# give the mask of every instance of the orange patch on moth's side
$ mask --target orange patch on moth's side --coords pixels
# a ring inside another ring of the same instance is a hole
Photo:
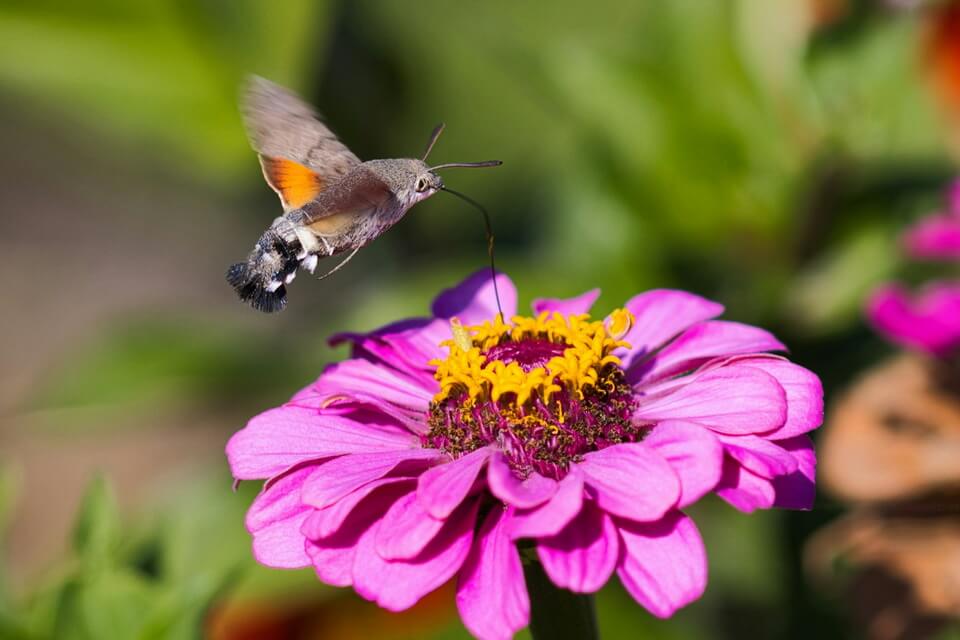
[[[322,190],[324,186],[323,179],[309,168],[294,161],[282,158],[275,158],[261,155],[260,160],[264,176],[268,183],[280,196],[285,208],[298,208],[313,200]]]

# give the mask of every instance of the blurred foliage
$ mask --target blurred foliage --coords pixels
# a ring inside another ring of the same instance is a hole
[[[304,66],[323,32],[325,3],[311,0],[290,0],[279,4],[265,0],[204,0],[193,2],[174,0],[142,0],[131,3],[114,0],[101,0],[80,4],[51,0],[9,0],[0,9],[0,82],[10,91],[24,95],[48,109],[50,117],[64,117],[68,124],[88,129],[116,144],[122,141],[125,153],[140,154],[142,149],[174,159],[176,166],[200,169],[210,177],[235,176],[248,147],[237,133],[239,121],[235,105],[243,75],[256,71],[293,85],[304,74]]]
[[[40,388],[31,403],[35,406],[50,408],[72,408],[89,407],[116,412],[142,411],[154,407],[172,407],[208,404],[219,408],[240,403],[250,394],[276,394],[281,397],[297,385],[303,386],[317,371],[317,356],[310,351],[293,351],[277,341],[260,341],[254,336],[240,332],[229,334],[214,326],[203,326],[195,322],[143,321],[119,327],[71,356],[46,386]]]
[[[42,638],[99,639],[111,637],[136,638],[186,638],[199,637],[204,614],[212,599],[232,576],[229,572],[212,573],[197,565],[188,576],[177,575],[143,560],[159,552],[158,541],[144,543],[139,547],[132,546],[130,537],[124,534],[110,486],[100,477],[90,486],[76,521],[73,534],[73,558],[49,586],[39,591],[24,607],[23,613],[16,622],[9,621],[7,628],[0,627],[4,638]]]
[[[769,326],[794,348],[793,357],[821,374],[831,391],[884,351],[859,318],[862,298],[877,282],[902,272],[896,248],[896,229],[934,204],[952,171],[945,128],[921,73],[922,15],[866,0],[851,0],[834,20],[818,25],[807,0],[694,0],[574,3],[450,2],[265,0],[92,0],[78,5],[56,0],[7,0],[0,8],[0,87],[21,112],[175,189],[187,182],[198,187],[225,210],[222,227],[241,226],[253,238],[279,209],[260,180],[237,114],[236,96],[244,74],[258,73],[294,88],[319,105],[333,128],[363,158],[416,154],[436,121],[449,125],[433,156],[438,161],[502,158],[502,169],[448,174],[448,183],[482,200],[493,213],[500,266],[517,281],[523,302],[535,296],[567,296],[601,285],[603,311],[645,288],[677,286],[724,301],[730,318]],[[30,409],[95,407],[128,417],[124,424],[187,407],[252,412],[282,401],[336,357],[323,344],[333,330],[362,330],[426,310],[432,294],[484,264],[484,238],[476,214],[441,196],[424,204],[341,273],[323,283],[297,282],[285,317],[246,320],[252,312],[240,306],[120,316],[64,356],[26,403]],[[308,572],[283,573],[254,568],[241,518],[255,486],[227,497],[225,477],[215,473],[179,486],[121,518],[104,479],[92,484],[75,527],[73,554],[32,593],[14,598],[0,589],[0,638],[186,638],[198,636],[206,612],[228,589],[232,597],[281,600],[292,591],[328,598]],[[800,573],[799,549],[806,534],[835,513],[829,501],[813,514],[767,514],[745,517],[710,501],[696,512],[710,551],[712,581],[705,599],[668,622],[652,620],[614,584],[598,598],[601,625],[610,637],[706,638],[729,637],[844,637],[845,631],[831,595],[811,593]],[[433,638],[465,638],[458,623],[442,623]],[[0,523],[14,481],[0,474]],[[220,271],[200,277],[223,287]],[[240,255],[246,243],[219,250]],[[115,188],[108,176],[93,190]]]
[[[328,592],[308,574],[285,574],[255,566],[249,555],[248,538],[243,526],[243,510],[255,493],[254,485],[245,486],[236,499],[224,500],[223,492],[230,482],[219,473],[205,479],[193,479],[190,491],[177,490],[175,497],[156,496],[153,507],[159,514],[142,514],[140,523],[126,522],[119,514],[110,484],[100,476],[90,484],[73,527],[71,557],[26,601],[13,605],[0,598],[0,638],[101,640],[105,638],[156,639],[184,639],[205,637],[210,609],[218,604],[226,592],[247,598],[286,593],[312,594],[313,599],[323,599]]]

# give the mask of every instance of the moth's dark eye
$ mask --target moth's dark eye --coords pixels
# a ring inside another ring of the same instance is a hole
[[[416,183],[415,188],[417,192],[421,192],[426,191],[429,185],[425,178],[421,177],[422,178],[418,178]]]

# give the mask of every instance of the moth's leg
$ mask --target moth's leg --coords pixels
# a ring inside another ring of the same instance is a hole
[[[326,250],[326,255],[329,256],[333,255],[333,247],[329,244],[325,236],[320,235],[318,237],[320,241],[323,245]]]
[[[360,250],[361,246],[358,246],[341,262],[329,271],[318,277],[318,279],[324,279],[339,270],[349,262],[356,254]]]

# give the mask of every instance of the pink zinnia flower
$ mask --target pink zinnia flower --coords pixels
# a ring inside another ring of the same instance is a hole
[[[814,373],[767,352],[785,349],[769,332],[745,324],[715,320],[723,306],[684,291],[656,290],[637,295],[603,321],[588,316],[598,290],[567,300],[543,299],[533,302],[534,317],[516,317],[516,291],[506,276],[497,276],[507,324],[497,315],[490,275],[481,273],[438,295],[431,317],[400,322],[366,334],[341,334],[332,341],[353,344],[352,358],[333,365],[285,405],[256,416],[228,442],[227,455],[236,479],[268,479],[246,517],[257,561],[276,568],[313,567],[322,582],[348,587],[390,611],[402,610],[456,576],[456,602],[466,628],[480,638],[507,638],[528,623],[530,608],[518,542],[535,554],[552,583],[576,593],[595,593],[615,573],[634,598],[656,616],[665,617],[703,594],[707,577],[706,555],[698,530],[682,509],[712,491],[743,512],[773,507],[809,509],[813,502],[815,457],[808,433],[822,421],[822,388]]]
[[[936,357],[945,357],[954,353],[960,345],[960,282],[932,281],[913,294],[900,285],[892,283],[883,285],[870,295],[866,307],[867,320],[877,331],[890,341],[908,348],[920,350]],[[946,213],[935,214],[927,217],[905,230],[901,239],[907,254],[916,259],[943,259],[960,260],[960,181],[955,181],[949,190]]]
[[[902,240],[905,250],[910,256],[920,259],[942,259],[955,260],[960,259],[960,181],[956,181],[951,187],[949,192],[946,212],[935,214],[922,219],[904,232]]]
[[[874,328],[888,340],[906,347],[926,352],[937,357],[949,356],[960,347],[960,283],[940,282],[930,282],[914,295],[897,284],[884,285],[872,294],[867,304],[867,317]]]

